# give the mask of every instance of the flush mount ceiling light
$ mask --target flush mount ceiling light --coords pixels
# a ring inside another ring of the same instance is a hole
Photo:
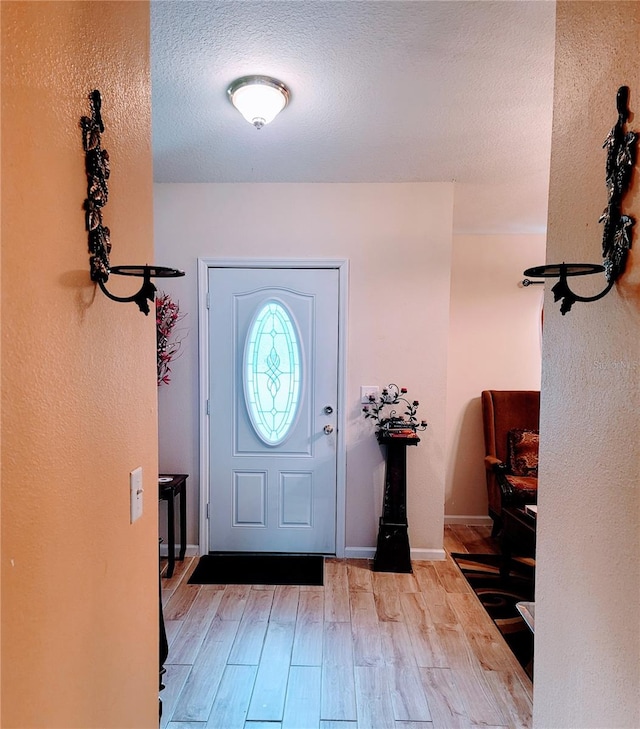
[[[285,84],[271,77],[255,75],[243,77],[233,82],[227,90],[229,100],[248,122],[252,124],[258,129],[272,121],[285,107],[289,100],[289,91]]]

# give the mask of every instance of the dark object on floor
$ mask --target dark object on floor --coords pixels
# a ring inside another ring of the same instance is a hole
[[[519,662],[532,678],[533,654],[533,635],[515,606],[519,601],[534,601],[534,590],[535,568],[532,559],[511,557],[509,577],[505,579],[500,576],[501,556],[496,554],[451,554],[463,575],[496,625]]]
[[[229,553],[216,553],[202,556],[197,566],[189,580],[189,584],[257,584],[280,585],[323,585],[323,568],[324,558],[320,555],[300,555]]]
[[[510,507],[503,509],[502,514],[503,526],[500,541],[502,557],[501,566],[501,573],[503,578],[507,578],[510,570],[511,555],[515,554],[525,557],[535,558],[536,550],[536,516],[528,511],[535,507],[527,507],[523,509]]]

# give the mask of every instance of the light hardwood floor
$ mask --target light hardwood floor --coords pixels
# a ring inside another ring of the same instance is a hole
[[[498,728],[523,729],[531,726],[532,684],[449,556],[442,562],[413,562],[413,575],[372,573],[370,560],[326,559],[324,587],[270,586],[202,586],[186,584],[197,559],[178,562],[172,579],[162,579],[164,612],[169,643],[169,655],[166,668],[162,726],[171,729],[412,729]],[[488,529],[458,526],[445,529],[445,547],[450,551],[487,553],[496,549]]]

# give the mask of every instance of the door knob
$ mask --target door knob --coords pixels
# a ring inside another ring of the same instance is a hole
[[[326,405],[323,410],[326,415],[329,415],[333,413],[333,407],[329,405]]]
[[[332,425],[328,424],[326,425],[325,425],[323,429],[325,434],[329,435],[330,434],[332,433],[334,429]]]

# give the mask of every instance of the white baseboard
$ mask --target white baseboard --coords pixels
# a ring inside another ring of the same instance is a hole
[[[446,553],[444,549],[410,549],[410,555],[412,560],[417,561],[442,561],[446,559]]]
[[[410,549],[410,556],[412,560],[421,561],[443,561],[446,557],[445,549]],[[376,551],[376,547],[345,547],[345,558],[354,559],[373,559]]]
[[[345,547],[344,553],[344,557],[350,559],[373,559],[375,555],[376,549],[375,547]]]
[[[458,525],[481,526],[492,526],[493,521],[489,516],[471,515],[444,515],[444,521],[445,525]]]
[[[443,561],[446,557],[446,553],[444,549],[432,549],[410,548],[410,556],[412,560],[421,561]],[[355,559],[373,559],[376,551],[376,547],[345,547],[344,554],[344,558]],[[200,556],[199,545],[188,544],[185,557]],[[160,554],[165,558],[168,554],[168,546],[163,544],[160,547]]]
[[[194,545],[188,544],[186,550],[185,555],[186,557],[199,556],[199,545]],[[168,557],[168,545],[164,544],[160,544],[160,557]],[[179,547],[179,545],[176,545],[176,551]]]

